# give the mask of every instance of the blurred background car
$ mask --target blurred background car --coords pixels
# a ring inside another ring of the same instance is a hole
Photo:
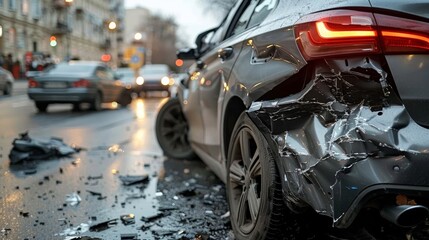
[[[143,85],[144,81],[143,77],[142,77],[140,71],[136,76],[136,72],[133,69],[125,67],[124,68],[120,68],[116,69],[115,73],[118,79],[120,79],[124,86],[132,92],[135,93],[139,93],[139,86]]]
[[[166,92],[167,96],[171,96],[169,90],[170,86],[174,85],[174,79],[171,75],[170,69],[169,69],[168,65],[164,64],[151,64],[141,67],[141,73],[145,82],[137,88],[140,94],[146,96],[149,91],[159,91]]]
[[[0,68],[0,91],[5,95],[11,95],[13,87],[14,80],[15,80],[11,73],[7,70],[1,67]]]
[[[74,110],[80,110],[80,103],[90,103],[90,110],[101,110],[101,104],[107,102],[116,102],[122,106],[126,106],[131,103],[131,98],[130,91],[116,79],[113,71],[106,65],[102,63],[93,61],[73,61],[61,63],[56,65],[49,71],[43,73],[28,80],[28,95],[35,103],[37,109],[41,112],[45,112],[49,104],[60,103],[72,103]]]

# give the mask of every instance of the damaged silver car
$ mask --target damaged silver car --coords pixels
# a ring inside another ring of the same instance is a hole
[[[195,153],[226,183],[233,230],[237,239],[277,239],[287,219],[309,211],[329,219],[334,229],[363,229],[354,238],[374,239],[382,232],[391,229],[399,239],[405,239],[427,224],[429,201],[429,114],[429,13],[429,2],[425,0],[408,1],[364,0],[337,1],[287,0],[243,0],[237,2],[219,27],[200,34],[196,41],[197,48],[179,51],[178,58],[196,60],[189,70],[189,78],[180,84],[177,98],[170,99],[159,112],[156,129],[158,140],[166,155],[173,158],[190,158]]]

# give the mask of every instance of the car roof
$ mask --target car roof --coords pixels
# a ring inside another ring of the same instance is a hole
[[[101,62],[97,61],[86,61],[78,60],[75,60],[67,62],[62,62],[63,64],[74,65],[88,65],[95,66],[100,65],[107,66],[107,65]]]

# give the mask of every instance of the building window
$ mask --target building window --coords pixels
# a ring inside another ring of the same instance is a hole
[[[32,0],[31,3],[31,15],[33,19],[40,19],[42,15],[42,9],[41,0]]]
[[[21,6],[21,10],[23,15],[28,15],[29,11],[29,0],[22,0]]]
[[[0,0],[0,8],[4,7],[4,1],[2,0]]]
[[[9,10],[11,10],[16,11],[17,7],[17,1],[15,0],[10,0],[8,1],[9,5]]]

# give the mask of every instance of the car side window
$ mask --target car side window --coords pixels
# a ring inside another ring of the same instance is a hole
[[[115,79],[115,77],[113,71],[110,69],[106,69],[106,79],[109,80],[114,81]]]
[[[247,28],[250,28],[259,24],[262,22],[276,5],[277,4],[277,0],[260,0],[256,7],[255,8],[253,13],[249,21]]]
[[[95,75],[101,79],[105,80],[106,78],[107,80],[107,73],[105,68],[98,66],[100,67],[97,67],[95,71]]]
[[[242,13],[232,30],[230,36],[236,35],[243,32],[247,29],[248,23],[257,4],[258,4],[259,0],[251,0],[246,7],[242,12]]]

